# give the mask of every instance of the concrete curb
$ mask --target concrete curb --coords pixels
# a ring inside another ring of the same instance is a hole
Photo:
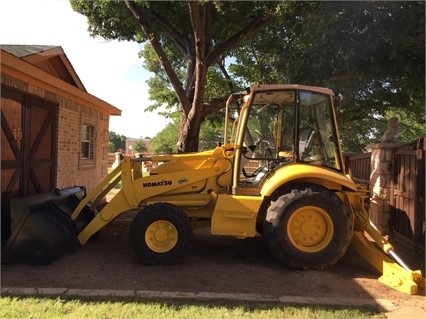
[[[365,307],[363,306],[375,307],[380,311],[385,312],[396,311],[399,307],[387,299],[377,299],[322,297],[294,296],[283,296],[277,297],[268,295],[254,294],[216,293],[212,292],[182,292],[160,291],[130,290],[113,290],[91,289],[47,288],[1,287],[1,295],[10,296],[34,296],[57,297],[78,297],[91,298],[95,297],[100,298],[123,298],[145,300],[173,300],[210,301],[227,301],[238,302],[261,303],[270,303],[296,305],[311,306],[318,305],[327,306],[350,307]]]

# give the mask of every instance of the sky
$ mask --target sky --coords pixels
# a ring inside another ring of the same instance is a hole
[[[87,91],[89,93],[122,110],[122,116],[111,116],[109,130],[130,138],[153,137],[165,127],[169,121],[156,113],[142,111],[153,102],[149,100],[147,80],[151,77],[150,73],[143,68],[142,61],[138,56],[141,46],[135,42],[129,42],[107,41],[102,38],[92,38],[87,31],[88,26],[86,17],[72,10],[69,0],[7,0],[0,2],[0,44],[17,44],[50,45],[61,46]]]

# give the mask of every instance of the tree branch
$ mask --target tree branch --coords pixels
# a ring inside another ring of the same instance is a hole
[[[217,98],[212,100],[209,102],[204,103],[203,107],[202,116],[204,118],[211,114],[215,113],[224,108],[225,106],[227,97],[224,96],[224,97]]]
[[[161,45],[158,39],[152,29],[149,23],[143,18],[143,14],[135,2],[127,0],[124,1],[127,7],[134,16],[145,33],[151,44],[153,48],[158,56],[166,74],[177,95],[179,102],[182,106],[186,112],[189,112],[191,105],[183,88],[180,81],[172,67],[170,62]]]
[[[172,25],[159,14],[156,12],[152,10],[151,12],[154,17],[161,27],[170,38],[174,41],[184,57],[188,57],[193,49],[193,47],[191,41],[188,37],[183,34],[178,32]]]
[[[259,16],[253,20],[242,29],[216,47],[216,49],[208,56],[207,61],[207,66],[212,65],[216,59],[226,51],[231,48],[245,36],[256,31],[266,24],[268,16],[271,14],[269,13]]]
[[[219,67],[222,72],[222,73],[227,81],[229,89],[230,89],[230,93],[233,93],[235,89],[230,76],[225,67],[224,57],[218,62]]]

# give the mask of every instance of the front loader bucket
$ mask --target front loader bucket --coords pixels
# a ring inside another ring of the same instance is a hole
[[[73,221],[70,216],[85,194],[85,188],[78,186],[66,189],[57,190],[53,193],[43,194],[39,194],[11,200],[10,208],[12,233],[5,246],[2,252],[2,263],[23,263],[35,265],[49,264],[67,252],[73,252],[79,245],[77,235],[94,217],[93,211],[87,206],[78,217],[76,221]]]

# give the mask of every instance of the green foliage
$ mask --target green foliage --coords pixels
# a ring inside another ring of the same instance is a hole
[[[224,122],[222,115],[216,116],[211,116],[201,125],[200,136],[200,144],[199,150],[205,150],[212,149],[216,147],[218,143],[223,141]],[[176,119],[174,122],[170,123],[160,132],[152,139],[152,145],[154,153],[177,153],[177,144],[178,140],[177,136],[178,130],[178,124]]]
[[[116,148],[113,142],[109,141],[108,144],[108,152],[112,153],[116,151]]]
[[[234,75],[250,82],[268,83],[277,81],[283,83],[297,83],[329,87],[344,95],[343,105],[336,111],[341,130],[341,136],[345,150],[356,152],[362,151],[367,144],[379,141],[386,127],[387,118],[395,115],[399,117],[401,126],[399,138],[399,142],[406,142],[424,133],[425,67],[425,2],[328,2],[300,1],[283,3],[281,19],[274,24],[268,24],[262,34],[254,37],[233,51],[237,61],[230,67]]]
[[[355,2],[341,1],[285,1],[279,2],[265,1],[245,2],[199,1],[193,9],[204,15],[203,30],[197,30],[193,24],[189,2],[136,1],[144,22],[150,26],[151,34],[145,34],[123,1],[93,1],[71,0],[72,8],[88,17],[89,33],[109,39],[133,40],[146,44],[141,54],[145,68],[155,75],[148,81],[150,97],[153,102],[148,111],[167,106],[167,111],[162,115],[181,120],[179,136],[183,131],[188,142],[196,139],[202,122],[222,107],[225,95],[253,83],[297,83],[329,87],[344,95],[343,105],[337,111],[343,145],[346,151],[359,152],[370,143],[379,141],[386,126],[387,119],[395,115],[399,117],[401,127],[399,137],[399,142],[406,142],[424,132],[425,115],[424,111],[425,91],[425,3],[420,1]],[[205,55],[201,58],[195,54],[198,43],[195,38],[196,31],[205,36]],[[157,39],[164,54],[160,59],[159,49],[154,47],[152,39]],[[205,75],[197,73],[196,65],[207,66]],[[199,91],[203,95],[200,99],[193,99]],[[196,116],[187,116],[192,107]],[[164,69],[169,62],[170,70]],[[199,144],[192,143],[191,148]]]
[[[141,42],[146,41],[146,36],[140,29],[140,27],[126,7],[123,1],[97,0],[98,1],[75,0],[70,0],[70,3],[73,10],[87,17],[88,21],[88,30],[91,35],[95,37],[98,36],[108,39],[115,39],[125,41],[134,41]]]
[[[423,112],[417,113],[412,111],[407,108],[403,108],[389,109],[386,113],[385,118],[388,119],[394,117],[398,118],[399,122],[398,135],[397,142],[404,143],[408,142],[413,141],[426,133],[426,122],[419,120],[425,118],[424,109],[423,105]]]
[[[138,153],[141,153],[147,151],[147,147],[145,143],[142,139],[139,139],[135,141],[133,145],[133,150]]]
[[[72,9],[88,17],[89,31],[91,35],[104,37],[106,39],[133,40],[146,44],[140,54],[144,59],[144,67],[155,74],[148,82],[150,88],[149,93],[154,103],[147,110],[152,110],[165,105],[168,109],[167,116],[175,116],[175,112],[179,112],[180,127],[179,132],[179,151],[197,151],[200,127],[205,118],[223,106],[223,96],[235,90],[233,82],[227,73],[224,62],[231,49],[249,35],[259,30],[276,12],[279,2],[254,1],[248,6],[245,2],[197,1],[188,2],[184,1],[169,2],[159,1],[93,1],[71,0]]]
[[[223,117],[219,115],[220,116],[211,116],[202,124],[200,132],[200,150],[214,149],[219,143],[223,142],[224,135],[224,124]]]
[[[153,75],[147,82],[149,88],[148,92],[153,103],[149,106],[145,108],[145,111],[153,111],[165,105],[167,112],[161,114],[167,117],[173,117],[173,114],[176,110],[176,106],[179,102],[176,94],[162,67],[159,59],[151,45],[147,42],[140,54],[143,59],[143,65],[146,70],[150,71]],[[176,72],[181,82],[184,81],[184,75],[182,69],[183,65],[176,69]]]
[[[170,123],[160,132],[152,139],[152,151],[155,153],[165,153],[169,154],[172,153],[176,153],[177,149],[178,133],[178,124],[175,122]]]
[[[120,150],[125,150],[125,144],[127,137],[123,135],[120,135],[112,131],[110,131],[109,134],[109,141],[108,148],[109,152],[116,152]]]

